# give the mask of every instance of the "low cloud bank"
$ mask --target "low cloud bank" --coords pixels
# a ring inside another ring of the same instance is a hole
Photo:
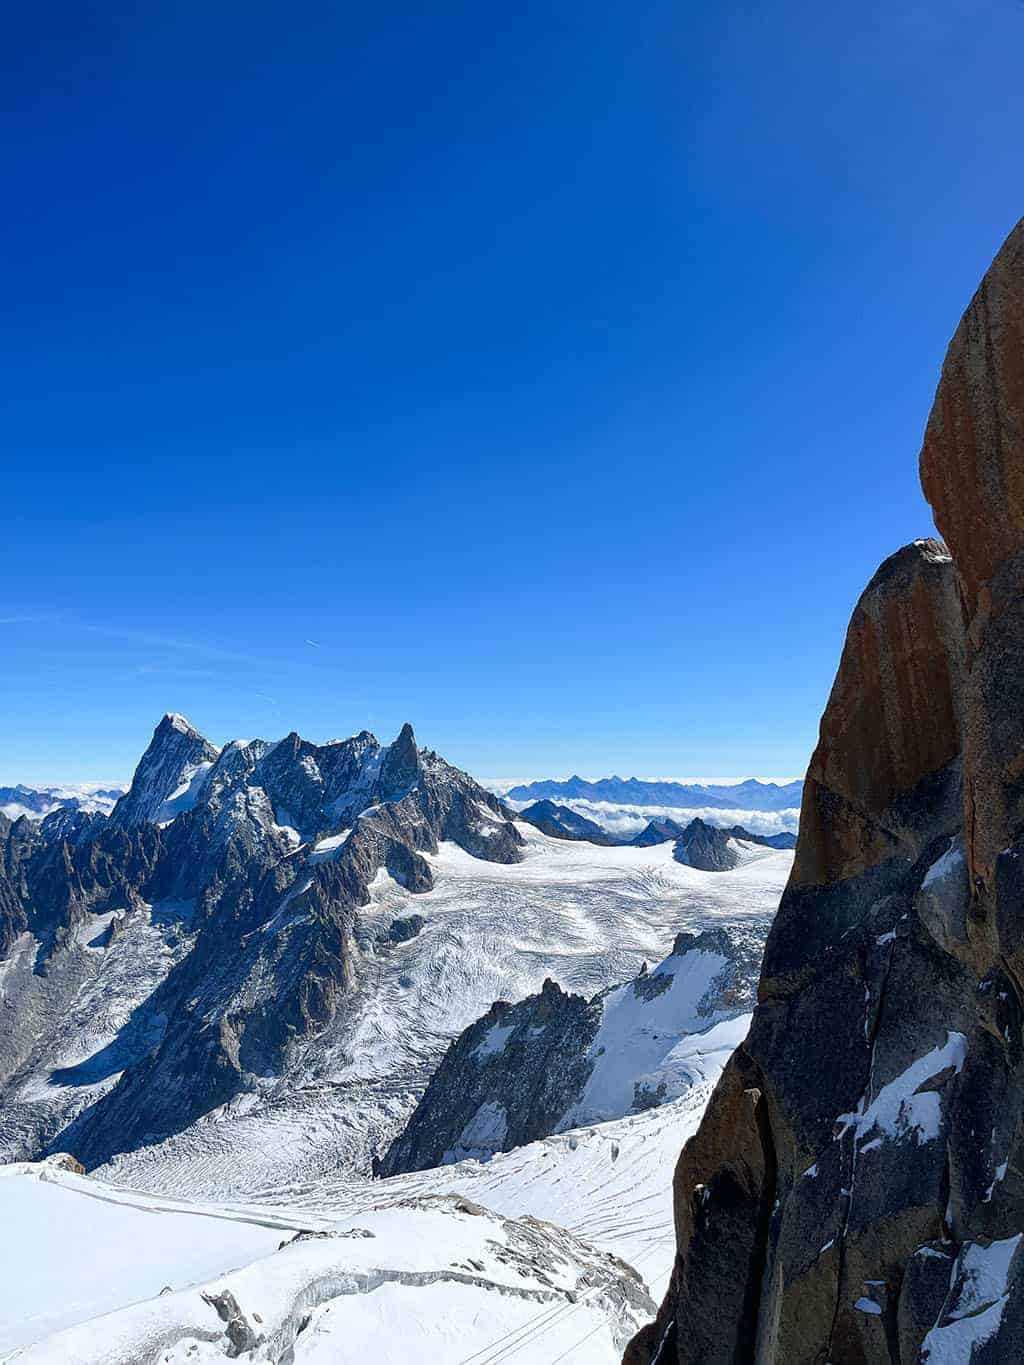
[[[685,808],[661,806],[618,805],[581,799],[566,799],[559,803],[596,822],[613,834],[625,837],[638,833],[653,818],[669,818],[683,825],[697,817],[714,826],[727,827],[738,824],[755,834],[769,835],[784,832],[797,833],[800,809],[794,808],[779,811],[725,810],[717,808]],[[514,809],[522,809],[533,803],[528,801],[508,801]]]

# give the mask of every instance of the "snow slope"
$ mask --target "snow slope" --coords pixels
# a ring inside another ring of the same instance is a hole
[[[493,1357],[540,1363],[571,1354],[585,1341],[586,1360],[614,1365],[627,1338],[655,1309],[635,1273],[614,1258],[548,1223],[500,1217],[457,1195],[409,1197],[336,1217],[170,1204],[46,1167],[0,1167],[0,1196],[5,1232],[0,1292],[1,1359],[26,1365],[123,1365],[127,1360],[198,1361],[232,1358],[295,1363],[366,1358],[398,1365],[414,1355],[441,1365]]]
[[[679,1150],[698,1124],[724,1058],[707,1054],[704,1076],[679,1100],[628,1118],[562,1134],[480,1163],[470,1162],[378,1182],[352,1176],[283,1187],[246,1206],[185,1202],[124,1190],[43,1164],[0,1167],[0,1216],[7,1234],[0,1246],[0,1358],[25,1365],[119,1364],[161,1344],[160,1362],[223,1360],[225,1326],[201,1295],[232,1292],[250,1327],[294,1347],[294,1362],[360,1358],[357,1345],[378,1361],[404,1365],[412,1354],[435,1365],[507,1361],[511,1365],[550,1365],[564,1353],[568,1365],[619,1361],[623,1335],[651,1315],[668,1279],[675,1254],[670,1183]],[[650,1290],[650,1300],[607,1256],[632,1264]],[[297,1233],[313,1236],[280,1251]],[[294,1338],[294,1327],[308,1314],[308,1326]],[[246,1358],[278,1360],[273,1352]]]
[[[636,1115],[562,1133],[494,1157],[486,1162],[469,1161],[388,1179],[369,1186],[292,1187],[279,1194],[293,1206],[356,1207],[369,1197],[456,1192],[508,1216],[533,1216],[551,1220],[598,1247],[624,1259],[641,1273],[656,1301],[662,1296],[671,1268],[675,1249],[671,1192],[672,1177],[681,1147],[696,1130],[728,1054],[696,1038],[694,1042],[694,1085],[680,1099]],[[749,1014],[734,1021],[740,1036],[747,1030]]]
[[[261,1223],[204,1214],[183,1205],[181,1213],[158,1201],[131,1201],[97,1182],[40,1164],[0,1166],[0,1214],[6,1235],[0,1240],[0,1352],[139,1300],[159,1295],[165,1284],[178,1289],[274,1251],[283,1237],[297,1230],[289,1220],[267,1213]],[[298,1226],[316,1225],[309,1217]]]

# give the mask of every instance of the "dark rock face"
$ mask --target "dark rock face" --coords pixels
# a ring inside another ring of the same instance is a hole
[[[0,960],[6,955],[13,943],[28,927],[27,915],[16,887],[12,882],[8,865],[8,850],[12,825],[10,820],[0,812],[0,852],[4,855],[0,862]]]
[[[685,829],[676,841],[673,854],[676,861],[703,871],[728,871],[738,864],[738,856],[730,846],[730,835],[726,830],[706,824],[703,820],[695,819]]]
[[[553,1132],[582,1089],[591,1068],[586,1055],[601,1020],[600,1002],[564,992],[549,978],[540,993],[514,1005],[497,1001],[488,1013],[468,1028],[450,1047],[404,1132],[395,1140],[382,1161],[375,1162],[374,1173],[384,1176],[428,1168],[470,1156],[484,1157],[539,1139]]]
[[[668,818],[651,819],[645,828],[632,839],[632,845],[639,847],[648,847],[672,840],[676,840],[683,836],[685,827]]]
[[[1024,222],[1005,244],[951,343],[922,450],[922,481],[946,544],[922,540],[884,563],[857,606],[806,783],[794,870],[767,943],[756,1013],[676,1171],[677,1261],[658,1320],[633,1340],[627,1362],[756,1362],[760,1365],[907,1365],[954,1361],[980,1365],[1024,1359],[1024,876],[1024,590]]]
[[[70,1122],[56,1123],[44,1106],[16,1129],[34,1135],[14,1156],[35,1157],[49,1150],[68,1150],[91,1168],[115,1154],[162,1140],[284,1069],[293,1051],[330,1024],[359,980],[358,917],[376,873],[383,868],[413,893],[434,885],[426,854],[448,839],[478,858],[509,863],[520,858],[522,841],[502,803],[430,750],[419,750],[409,725],[389,747],[367,733],[318,747],[293,734],[278,743],[236,742],[218,751],[178,715],[161,720],[128,791],[109,817],[57,810],[38,825],[24,819],[0,822],[0,958],[20,941],[34,953],[36,975],[62,970],[62,948],[75,942],[118,953],[123,915],[160,905],[169,966],[110,1047],[86,1063],[54,1073],[54,1084],[69,1090],[80,1083],[85,1099]],[[4,1086],[35,1046],[35,1014],[20,1021],[0,1046],[0,1112],[4,1109]],[[420,916],[393,925],[393,942],[415,935],[424,923]],[[91,916],[117,912],[92,938]],[[88,1087],[119,1077],[96,1092]]]

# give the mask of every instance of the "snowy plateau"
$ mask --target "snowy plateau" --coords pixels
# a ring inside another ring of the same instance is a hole
[[[321,747],[297,739],[212,747],[178,716],[162,722],[128,792],[113,808],[62,812],[0,826],[14,906],[0,963],[0,1217],[0,1360],[15,1362],[404,1361],[473,1365],[613,1362],[664,1293],[674,1255],[671,1182],[675,1163],[750,1015],[761,948],[792,862],[792,852],[733,840],[734,868],[707,873],[678,861],[670,841],[636,848],[549,837],[404,732],[389,746],[366,734]],[[371,1165],[429,1118],[461,1136],[437,1165],[373,1179]],[[534,1138],[511,1146],[507,1100],[539,1057],[556,1104]],[[437,1084],[464,1054],[482,1098],[463,1123]],[[54,899],[54,849],[74,874]],[[200,871],[189,882],[173,870],[183,858]],[[542,1035],[567,1017],[555,1046]]]

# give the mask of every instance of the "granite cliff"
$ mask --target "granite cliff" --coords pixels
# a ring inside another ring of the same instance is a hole
[[[627,1348],[627,1365],[826,1365],[906,1365],[957,1361],[988,1365],[1024,1358],[1024,710],[1024,221],[1012,231],[963,317],[946,356],[921,455],[921,480],[942,539],[917,541],[882,564],[854,612],[804,790],[795,865],[768,940],[751,1030],[723,1073],[699,1130],[682,1151],[674,1181],[677,1260],[658,1318]]]

